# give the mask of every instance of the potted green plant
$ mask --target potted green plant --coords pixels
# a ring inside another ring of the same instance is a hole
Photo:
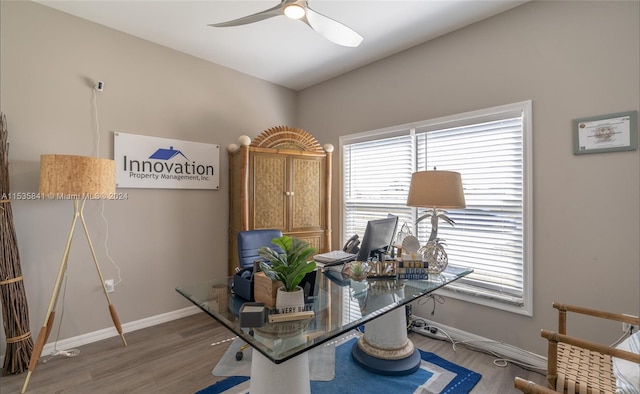
[[[369,269],[369,266],[367,262],[357,261],[353,261],[350,265],[350,277],[357,281],[361,281],[367,278],[367,274]]]
[[[258,254],[269,262],[270,264],[264,261],[260,262],[260,266],[263,272],[273,281],[282,281],[286,292],[295,291],[306,274],[313,271],[316,267],[315,261],[309,259],[317,252],[315,248],[309,246],[307,242],[284,235],[284,236],[272,239],[272,243],[282,248],[284,253],[280,254],[269,247],[263,247],[258,250]]]
[[[302,289],[299,285],[307,273],[312,272],[316,267],[315,261],[309,259],[316,253],[316,248],[310,247],[308,243],[299,239],[284,236],[272,239],[272,243],[280,247],[285,253],[279,253],[268,247],[263,247],[258,250],[258,254],[268,261],[260,261],[260,266],[265,275],[273,281],[281,281],[284,285],[278,289],[276,297],[276,307],[280,313],[293,312],[301,311],[304,306],[304,295]]]

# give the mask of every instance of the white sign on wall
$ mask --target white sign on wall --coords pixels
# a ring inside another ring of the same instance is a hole
[[[116,163],[116,183],[118,188],[160,188],[183,189],[210,189],[219,190],[219,145],[169,139],[116,132],[114,136],[114,159]]]

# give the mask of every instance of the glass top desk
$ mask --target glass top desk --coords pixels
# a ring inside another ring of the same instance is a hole
[[[430,274],[424,280],[394,279],[372,279],[356,281],[342,274],[339,266],[316,270],[314,290],[305,301],[305,309],[313,311],[313,317],[309,319],[271,323],[266,322],[260,327],[241,327],[238,315],[241,306],[247,301],[233,294],[229,278],[180,286],[176,290],[206,313],[222,324],[254,348],[251,375],[251,393],[260,392],[260,385],[275,383],[281,392],[308,392],[309,380],[307,351],[365,323],[364,333],[353,348],[354,359],[365,368],[378,373],[397,375],[412,373],[420,366],[420,354],[407,337],[405,310],[400,307],[426,295],[472,272],[471,269],[449,265],[442,274]],[[302,386],[283,387],[283,381],[290,382],[295,363],[300,370]],[[277,372],[279,366],[286,366],[281,377]]]

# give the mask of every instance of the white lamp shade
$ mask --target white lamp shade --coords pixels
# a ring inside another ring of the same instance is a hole
[[[451,171],[420,171],[412,174],[411,182],[407,202],[408,206],[433,208],[454,209],[465,208],[466,206],[460,173]]]

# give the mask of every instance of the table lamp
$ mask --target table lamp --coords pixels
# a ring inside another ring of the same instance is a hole
[[[433,241],[437,238],[438,222],[440,218],[454,226],[454,222],[446,214],[448,213],[443,209],[457,209],[466,207],[460,172],[442,171],[432,170],[434,171],[422,171],[413,173],[411,180],[407,202],[407,206],[430,208],[428,212],[417,219],[416,224],[425,219],[430,217],[432,226],[429,241]]]
[[[437,237],[438,223],[441,218],[453,226],[455,222],[448,217],[445,209],[466,208],[460,173],[450,171],[432,171],[422,171],[413,173],[411,181],[407,204],[409,206],[430,208],[426,214],[417,219],[416,225],[424,219],[431,217],[431,234],[427,243],[422,249],[423,261],[427,263],[427,269],[429,273],[439,273],[445,270],[448,263],[448,258],[444,246],[445,242]]]
[[[43,326],[40,331],[29,362],[28,373],[22,391],[25,392],[31,375],[37,364],[52,327],[55,315],[55,309],[66,269],[71,244],[76,224],[79,217],[82,224],[107,302],[109,311],[114,325],[122,339],[124,346],[127,346],[118,316],[114,307],[111,303],[91,240],[83,214],[83,210],[87,200],[113,198],[115,191],[115,161],[107,159],[83,156],[46,154],[40,157],[40,179],[39,194],[46,198],[72,200],[74,208],[74,214],[66,245],[61,262]]]

